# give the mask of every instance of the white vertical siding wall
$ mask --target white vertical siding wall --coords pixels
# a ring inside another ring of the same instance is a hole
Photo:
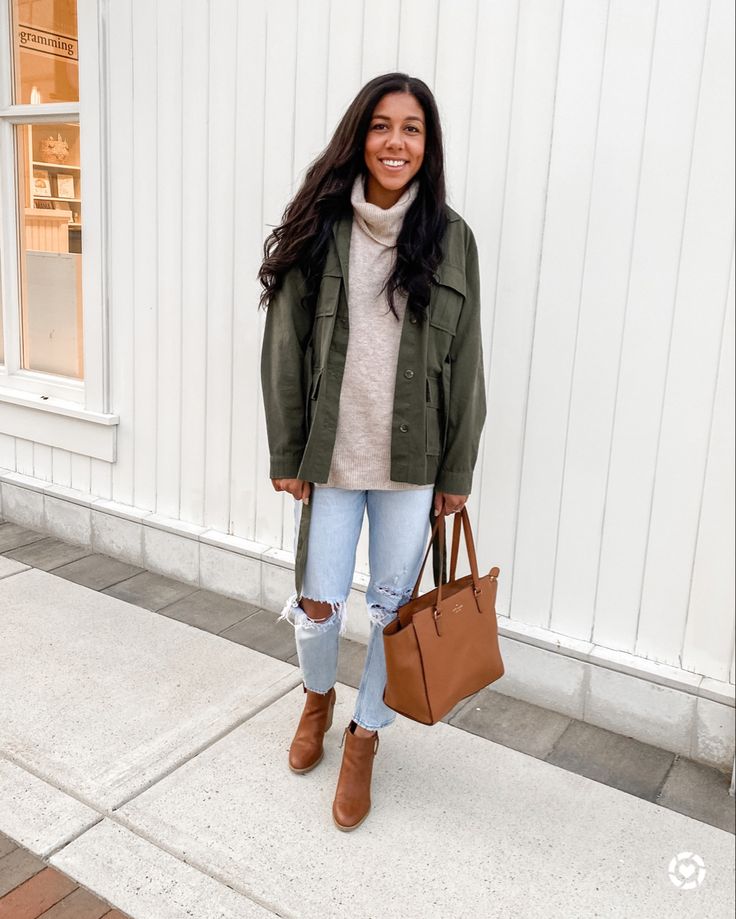
[[[734,8],[730,0],[494,0],[295,0],[191,2],[117,0],[109,5],[110,42],[112,373],[113,408],[121,417],[116,465],[0,436],[0,466],[277,547],[292,549],[293,501],[271,490],[258,366],[263,317],[256,309],[262,242],[359,86],[379,72],[402,69],[422,77],[437,94],[444,126],[450,199],[474,229],[481,254],[488,414],[471,502],[482,560],[502,567],[498,611],[519,621],[733,682],[734,542]],[[359,570],[367,570],[367,532],[359,547]]]

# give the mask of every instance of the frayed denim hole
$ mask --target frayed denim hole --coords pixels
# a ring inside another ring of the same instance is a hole
[[[302,597],[302,599],[311,599],[315,602],[329,603],[332,609],[329,617],[320,621],[316,621],[310,618],[302,607],[297,605],[294,617],[294,624],[304,629],[316,631],[325,631],[332,630],[337,622],[339,629],[339,634],[342,635],[346,632],[346,601],[322,600],[318,598]]]
[[[384,628],[397,617],[399,608],[410,600],[413,589],[413,585],[402,589],[398,589],[381,585],[376,585],[376,591],[386,596],[387,600],[386,604],[373,603],[368,605],[369,618],[371,622],[380,628]]]
[[[283,608],[277,618],[277,622],[283,620],[287,621],[293,628],[295,625],[294,616],[299,608],[297,594],[293,593],[287,600]]]

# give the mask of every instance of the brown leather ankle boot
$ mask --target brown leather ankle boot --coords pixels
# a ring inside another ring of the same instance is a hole
[[[302,714],[294,737],[289,750],[289,768],[296,773],[305,773],[316,767],[324,756],[323,741],[324,735],[332,724],[336,694],[334,686],[325,695],[309,691],[303,683],[303,689],[307,696]]]
[[[340,830],[349,831],[359,826],[366,819],[371,807],[370,793],[373,763],[379,744],[378,733],[367,737],[356,736],[352,731],[355,722],[351,720],[349,727],[344,730],[342,745],[344,744],[343,758],[332,808],[333,821]]]

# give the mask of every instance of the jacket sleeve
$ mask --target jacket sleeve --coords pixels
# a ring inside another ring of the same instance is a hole
[[[299,304],[304,291],[304,275],[295,265],[285,275],[281,287],[274,296],[267,310],[261,354],[261,380],[270,457],[270,478],[296,478],[306,443],[306,404],[304,364],[306,351],[312,333],[312,316]]]
[[[469,227],[465,255],[466,279],[466,294],[450,352],[450,378],[446,449],[435,482],[436,490],[459,495],[469,495],[472,487],[473,472],[477,458],[480,439],[486,416],[486,400],[482,345],[479,261],[476,241]]]

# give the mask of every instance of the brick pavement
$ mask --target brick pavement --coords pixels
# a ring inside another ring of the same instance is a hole
[[[130,917],[94,895],[71,879],[13,841],[8,837],[0,833],[0,919],[130,919]]]

